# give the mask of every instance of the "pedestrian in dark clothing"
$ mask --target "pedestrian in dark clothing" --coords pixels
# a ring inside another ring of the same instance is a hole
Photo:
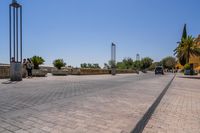
[[[33,67],[32,62],[29,58],[27,60],[26,67],[28,75],[28,78],[31,78],[32,76],[32,65]]]

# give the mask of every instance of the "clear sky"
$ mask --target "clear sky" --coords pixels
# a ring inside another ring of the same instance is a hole
[[[196,37],[200,32],[200,15],[199,10],[200,0],[18,0],[19,3],[23,5],[23,57],[26,58],[35,55],[41,56],[46,60],[45,65],[51,65],[53,60],[57,58],[63,58],[68,65],[79,66],[80,63],[99,63],[101,66],[110,59],[110,47],[112,41],[117,44],[117,60],[119,61],[125,57],[131,57],[135,59],[138,52],[142,58],[148,56],[157,61],[166,56],[173,55],[173,49],[177,46],[176,42],[180,40],[184,23],[187,23],[187,27],[188,33]],[[9,20],[8,15],[8,6],[11,0],[0,0],[0,62],[8,63],[9,57],[8,24]]]

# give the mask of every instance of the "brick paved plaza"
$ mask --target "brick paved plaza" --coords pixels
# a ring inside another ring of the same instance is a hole
[[[129,74],[113,76],[108,75],[92,76],[77,76],[57,77],[53,77],[26,79],[23,82],[11,83],[5,80],[0,80],[1,83],[0,88],[0,132],[6,133],[7,132],[25,133],[27,132],[31,133],[50,132],[54,133],[58,132],[69,133],[85,133],[83,132],[92,133],[99,133],[97,132],[106,133],[118,133],[122,132],[125,133],[131,131],[139,120],[161,92],[168,82],[172,79],[173,75],[156,76],[152,73],[143,75]]]
[[[179,75],[178,75],[175,79],[171,86],[168,90],[166,94],[163,98],[161,102],[145,128],[144,133],[200,133],[200,81],[199,83],[200,77],[188,78],[183,77]]]
[[[81,0],[45,0],[1,0],[0,5],[0,37],[0,133],[200,133],[200,42],[199,25],[200,21],[198,12],[200,1],[181,1],[157,0],[153,1],[149,0],[129,0],[125,1],[121,0],[93,0],[89,1]]]

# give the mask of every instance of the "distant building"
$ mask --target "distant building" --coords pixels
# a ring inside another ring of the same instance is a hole
[[[194,68],[195,69],[199,67],[200,67],[200,56],[196,57],[198,56],[192,56],[190,59],[190,64],[193,64]],[[200,35],[195,39],[197,40],[195,40],[199,47],[200,47]]]
[[[136,60],[139,61],[140,59],[140,55],[138,54],[136,54]]]

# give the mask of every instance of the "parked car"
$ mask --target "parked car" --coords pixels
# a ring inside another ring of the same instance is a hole
[[[155,74],[160,74],[164,75],[164,72],[163,67],[159,66],[155,68]]]
[[[184,75],[191,75],[191,70],[184,70]]]
[[[198,75],[198,71],[194,70],[185,70],[184,73],[184,75]]]

